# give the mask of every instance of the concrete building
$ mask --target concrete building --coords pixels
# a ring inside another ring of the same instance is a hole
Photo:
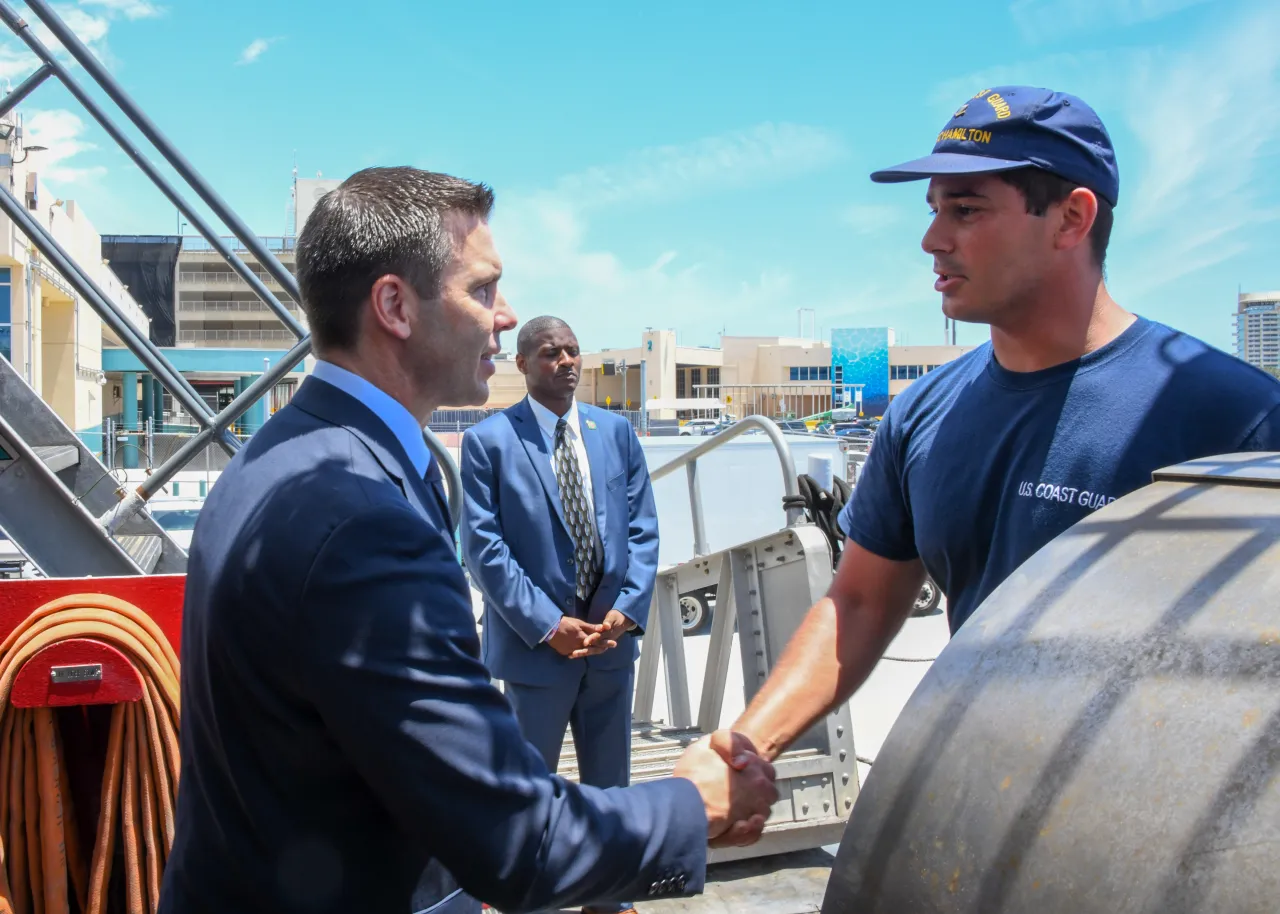
[[[104,350],[124,344],[63,277],[35,248],[9,218],[0,215],[0,356],[7,358],[21,376],[90,447],[100,451],[103,410],[109,410],[102,359]],[[40,179],[41,150],[24,147],[21,115],[10,114],[0,120],[0,178],[11,192],[84,270],[107,298],[115,302],[134,329],[144,336],[149,333],[149,320],[124,285],[102,261],[100,236],[85,212],[72,199],[57,199]]]
[[[793,337],[723,336],[720,348],[676,346],[673,330],[645,331],[638,347],[583,353],[583,375],[579,387],[580,401],[618,409],[637,409],[647,401],[652,419],[685,419],[724,412],[739,417],[758,413],[773,418],[799,418],[825,412],[838,405],[861,406],[864,415],[881,415],[891,399],[924,374],[974,348],[966,346],[896,346],[891,328],[834,329],[831,342]],[[525,383],[512,357],[497,361],[498,370],[490,384],[489,409],[505,408],[525,396]]]
[[[1234,317],[1234,340],[1238,357],[1260,368],[1274,372],[1280,369],[1280,291],[1257,293],[1242,293],[1238,295],[1237,311]]]

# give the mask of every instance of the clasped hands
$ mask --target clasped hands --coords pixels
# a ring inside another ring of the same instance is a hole
[[[617,646],[618,640],[622,634],[635,628],[636,624],[617,609],[611,609],[600,624],[591,623],[567,615],[562,617],[555,632],[548,641],[552,648],[565,657],[578,659],[599,654]]]

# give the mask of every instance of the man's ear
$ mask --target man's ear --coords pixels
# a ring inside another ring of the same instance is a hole
[[[524,354],[520,353],[517,353],[515,360],[518,370],[523,374],[527,375],[527,363]]]
[[[372,285],[370,296],[370,306],[374,322],[385,332],[398,339],[405,340],[410,336],[412,325],[410,313],[417,301],[417,296],[413,289],[400,277],[393,274],[388,274],[378,278]]]
[[[1069,250],[1087,242],[1098,213],[1098,203],[1096,195],[1092,191],[1085,188],[1077,188],[1059,205],[1060,221],[1055,237],[1055,245],[1062,250]]]

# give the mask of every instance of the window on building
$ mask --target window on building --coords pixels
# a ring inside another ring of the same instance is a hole
[[[689,370],[691,393],[693,397],[700,397],[705,396],[705,392],[700,389],[702,384],[702,372],[700,368],[693,368]]]
[[[683,371],[676,371],[676,394],[677,398],[682,398],[686,397],[686,373]]]
[[[720,368],[716,367],[709,367],[707,370],[707,381],[708,389],[705,396],[715,398],[719,398],[720,394],[719,383],[720,385]]]
[[[801,366],[789,368],[790,380],[802,382],[819,381],[826,381],[831,380],[831,366]]]

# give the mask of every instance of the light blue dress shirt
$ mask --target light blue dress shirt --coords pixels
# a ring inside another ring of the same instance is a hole
[[[399,440],[420,479],[424,478],[433,457],[425,442],[422,426],[407,408],[388,394],[365,379],[330,362],[317,360],[312,376],[332,385],[354,397],[375,413]]]

